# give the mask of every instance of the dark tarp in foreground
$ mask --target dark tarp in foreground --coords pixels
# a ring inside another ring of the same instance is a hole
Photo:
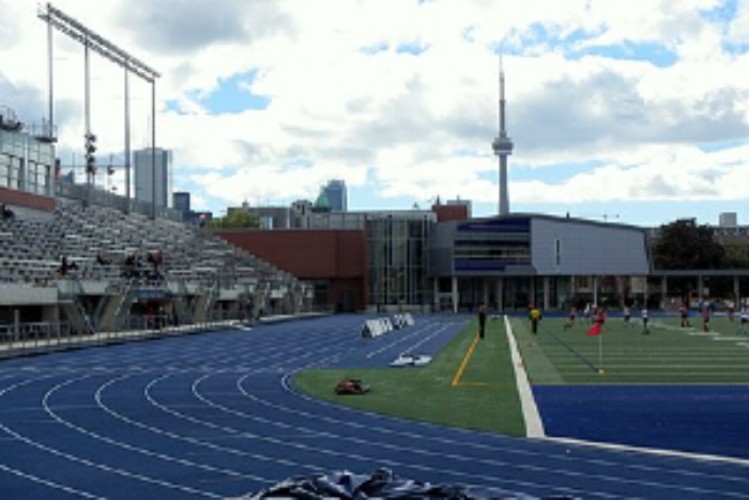
[[[275,498],[316,499],[343,499],[362,500],[372,498],[395,499],[491,499],[514,500],[532,500],[538,497],[495,489],[471,488],[459,485],[433,485],[429,483],[399,478],[389,469],[382,468],[369,475],[351,473],[347,471],[315,474],[308,476],[293,477],[282,481],[271,487],[260,492],[241,497],[244,500]],[[552,497],[559,500],[573,498],[572,497]]]

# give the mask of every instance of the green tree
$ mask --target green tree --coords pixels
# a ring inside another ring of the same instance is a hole
[[[749,268],[749,245],[745,244],[725,244],[724,246],[726,253],[726,263],[728,267],[735,268]]]
[[[671,223],[661,226],[657,237],[652,247],[653,257],[656,269],[714,269],[724,267],[726,252],[723,246],[713,238],[713,231],[706,225],[697,225],[694,219],[680,219]]]
[[[259,217],[255,214],[250,213],[243,209],[229,209],[225,217],[214,219],[208,222],[208,227],[212,229],[254,228],[260,228],[260,222]]]

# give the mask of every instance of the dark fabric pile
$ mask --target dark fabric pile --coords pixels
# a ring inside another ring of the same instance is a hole
[[[455,499],[459,500],[482,499],[530,500],[538,497],[502,491],[471,488],[458,485],[433,485],[429,483],[399,478],[389,469],[382,468],[369,475],[351,473],[347,471],[289,478],[265,490],[242,498],[250,500],[274,498],[315,499],[344,499],[361,500],[373,498],[388,499]]]
[[[359,395],[368,393],[371,388],[368,384],[364,384],[360,379],[344,379],[337,383],[334,389],[335,393],[339,395]]]

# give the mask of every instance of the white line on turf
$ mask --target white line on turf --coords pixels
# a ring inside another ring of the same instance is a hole
[[[504,319],[507,337],[510,350],[511,358],[516,380],[517,388],[521,404],[521,407],[525,422],[527,437],[540,438],[545,437],[545,432],[531,388],[527,376],[524,363],[519,353],[512,329],[508,318],[505,314]]]

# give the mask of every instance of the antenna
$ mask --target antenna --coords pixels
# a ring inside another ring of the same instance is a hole
[[[499,88],[498,116],[498,130],[501,135],[504,130],[504,98],[504,83],[503,60],[503,56],[500,50],[499,57],[499,78],[498,82]]]
[[[512,152],[514,145],[511,139],[508,137],[505,126],[505,107],[506,105],[504,88],[505,84],[502,53],[500,50],[499,57],[499,95],[498,118],[498,135],[492,143],[492,148],[499,161],[499,196],[498,211],[499,215],[509,215],[509,200],[507,174],[507,158]]]

